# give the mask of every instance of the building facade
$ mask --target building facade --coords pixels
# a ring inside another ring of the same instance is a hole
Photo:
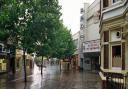
[[[16,50],[16,54],[15,63],[15,67],[16,71],[22,71],[23,69],[24,64],[23,63],[23,50],[17,49]],[[34,66],[34,61],[33,56],[27,53],[25,53],[26,61],[25,59],[26,63],[26,68],[28,69],[32,69]]]
[[[6,42],[0,42],[0,73],[9,72],[13,72],[14,74],[15,70],[15,47],[11,45],[7,44],[4,43]]]
[[[98,70],[99,68],[100,59],[99,61],[100,51],[100,41],[99,28],[100,18],[99,20],[100,12],[100,0],[96,0],[90,5],[89,5],[85,3],[84,6],[84,21],[85,19],[84,24],[84,40],[82,45],[83,47],[83,51],[82,49],[84,58],[83,63],[83,68],[86,70]]]
[[[83,43],[86,37],[85,36],[85,30],[87,26],[86,27],[87,23],[86,25],[87,22],[86,17],[87,19],[87,14],[85,14],[87,11],[87,9],[89,5],[88,3],[84,3],[84,8],[81,8],[80,11],[81,14],[80,19],[80,25],[79,38],[79,48],[80,62],[80,68],[83,69],[84,58],[83,51]]]
[[[9,72],[14,73],[17,71],[19,71],[23,70],[23,51],[15,48],[15,46],[7,44],[3,42],[0,42],[0,73],[5,73]],[[33,59],[31,55],[26,53],[26,67],[29,68],[33,68]]]
[[[80,67],[80,58],[79,47],[80,43],[79,40],[80,42],[79,34],[80,36],[80,31],[79,31],[72,36],[73,38],[74,43],[76,47],[76,50],[73,56],[72,57],[71,63],[72,67],[72,68],[79,69]]]
[[[101,50],[101,70],[100,75],[103,81],[105,81],[106,81],[107,77],[110,73],[114,75],[113,76],[118,74],[123,75],[128,69],[128,35],[128,0],[101,0],[101,17],[100,28]],[[105,88],[104,82],[103,83],[103,87]],[[121,88],[115,88],[117,89],[121,89]],[[119,83],[118,81],[115,83]],[[123,87],[122,89],[125,89]]]

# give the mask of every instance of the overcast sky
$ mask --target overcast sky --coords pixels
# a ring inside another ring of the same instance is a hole
[[[63,21],[65,26],[69,28],[67,29],[71,29],[72,33],[73,34],[75,34],[78,30],[79,32],[80,26],[80,8],[84,7],[83,6],[83,3],[86,2],[90,3],[90,5],[93,1],[94,3],[94,0],[59,0],[60,5],[62,6],[62,10],[61,11],[63,15],[62,16]]]

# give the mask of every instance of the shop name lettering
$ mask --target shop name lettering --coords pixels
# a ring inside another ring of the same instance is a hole
[[[98,50],[100,49],[99,44],[100,44],[98,40],[97,41],[93,41],[87,42],[85,44],[85,51],[89,51]]]

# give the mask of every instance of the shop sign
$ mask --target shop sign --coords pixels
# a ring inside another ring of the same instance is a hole
[[[100,40],[91,40],[93,41],[88,41],[84,43],[83,44],[83,52],[99,52],[100,50]]]

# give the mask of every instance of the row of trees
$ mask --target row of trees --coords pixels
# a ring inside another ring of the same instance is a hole
[[[61,15],[60,11],[61,7],[60,5],[59,7],[58,0],[1,0],[0,3],[0,40],[3,41],[7,41],[7,39],[11,40],[12,45],[14,45],[18,48],[24,49],[23,50],[24,66],[25,68],[25,52],[26,52],[30,53],[35,52],[40,56],[49,58],[50,57],[55,57],[60,59],[71,56],[74,52],[75,47],[69,30],[64,26],[62,20],[60,20]],[[26,76],[26,71],[25,74]]]

